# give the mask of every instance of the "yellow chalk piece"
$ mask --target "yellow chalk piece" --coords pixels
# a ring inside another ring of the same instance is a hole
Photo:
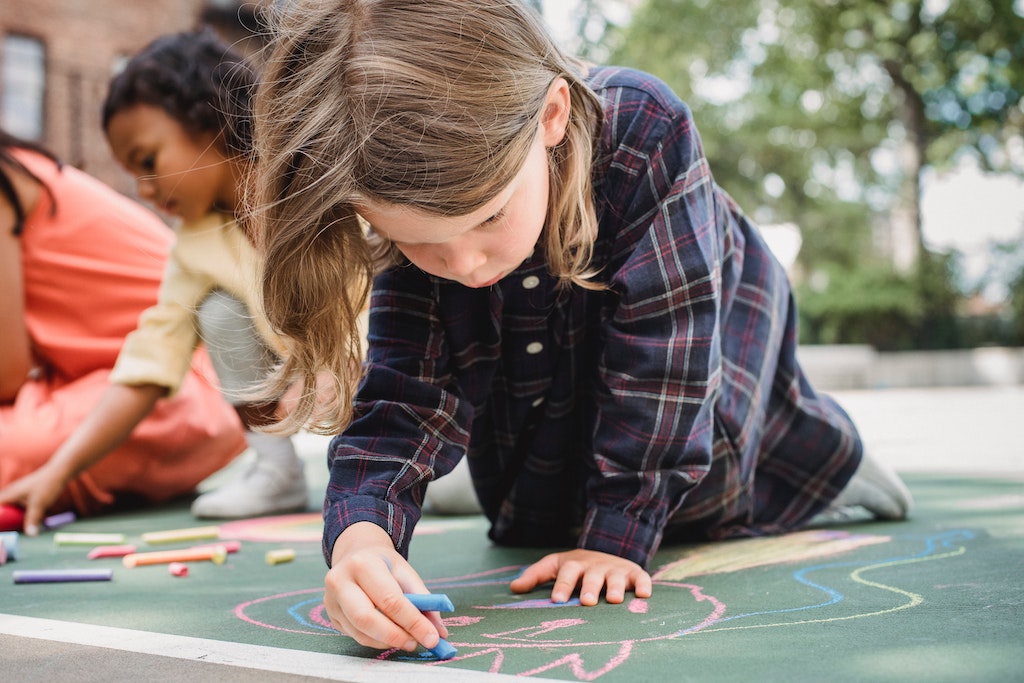
[[[294,549],[278,549],[269,551],[265,554],[265,560],[268,564],[273,565],[289,562],[294,560],[296,556]]]
[[[125,534],[121,533],[90,533],[68,532],[55,532],[53,542],[58,545],[89,545],[93,546],[108,545],[116,545],[125,543]]]
[[[143,533],[141,537],[143,541],[149,544],[155,544],[199,540],[219,537],[219,526],[206,526],[204,527],[199,527]]]
[[[132,568],[138,566],[154,564],[208,560],[218,564],[223,564],[226,560],[228,553],[226,547],[217,545],[201,548],[188,548],[175,550],[134,553],[123,557],[122,562],[125,567]]]

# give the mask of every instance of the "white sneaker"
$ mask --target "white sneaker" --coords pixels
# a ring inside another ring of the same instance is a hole
[[[223,518],[228,519],[250,517],[305,510],[308,502],[308,494],[301,460],[284,467],[258,459],[241,477],[201,495],[192,502],[191,511],[196,518]]]
[[[831,509],[856,506],[861,506],[873,514],[875,518],[886,520],[901,520],[906,519],[913,505],[912,495],[894,470],[865,451],[857,470],[846,486],[829,507]]]

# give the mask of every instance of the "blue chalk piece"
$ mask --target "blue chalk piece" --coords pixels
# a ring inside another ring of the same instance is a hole
[[[19,534],[15,531],[9,531],[7,532],[0,532],[0,542],[4,545],[6,552],[7,560],[12,561],[18,559],[18,542]]]
[[[438,660],[449,660],[457,654],[457,649],[444,639],[442,637],[436,646],[428,649],[436,656]]]
[[[405,597],[411,601],[420,611],[443,611],[447,612],[454,611],[454,605],[446,594],[415,594],[405,593]]]

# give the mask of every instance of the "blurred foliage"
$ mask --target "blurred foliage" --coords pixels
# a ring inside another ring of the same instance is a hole
[[[986,169],[1024,173],[1020,158],[1007,152],[1014,140],[1020,146],[1024,127],[1024,26],[1020,1],[936,0],[640,0],[623,26],[604,26],[600,37],[610,63],[636,67],[661,77],[692,107],[715,178],[761,224],[791,222],[799,226],[804,239],[798,267],[825,288],[799,287],[810,340],[844,342],[871,341],[884,348],[935,348],[963,343],[954,318],[958,300],[953,256],[924,252],[919,219],[921,166],[945,167],[965,152],[974,154]],[[909,217],[920,251],[916,267],[897,273],[883,248],[897,214]],[[583,0],[598,8],[609,0]]]
[[[869,344],[880,350],[898,350],[955,348],[963,345],[955,310],[960,295],[956,288],[957,260],[954,256],[942,255],[923,258],[913,272],[903,274],[882,260],[852,268],[832,265],[819,271],[817,277],[799,286],[797,294],[800,303],[801,343],[846,343]]]

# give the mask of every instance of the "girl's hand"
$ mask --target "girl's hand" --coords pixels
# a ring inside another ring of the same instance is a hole
[[[544,583],[555,581],[551,596],[552,602],[563,603],[569,600],[576,588],[580,585],[580,603],[587,606],[596,605],[602,590],[605,589],[605,598],[608,603],[617,604],[623,602],[626,590],[632,589],[638,598],[649,598],[652,593],[652,579],[644,569],[632,561],[606,553],[582,549],[577,549],[565,552],[550,554],[530,566],[509,585],[514,593],[525,593]]]
[[[416,650],[417,642],[428,648],[435,648],[440,638],[449,635],[438,612],[421,613],[402,593],[429,593],[415,569],[395,550],[389,535],[377,525],[367,522],[359,522],[346,529],[336,541],[332,554],[332,567],[326,574],[324,604],[333,626],[362,645],[378,649],[398,648],[408,651]]]
[[[44,466],[10,484],[0,492],[0,503],[21,505],[25,510],[24,531],[28,536],[37,536],[46,512],[57,499],[66,485],[67,479],[56,467],[45,465]]]

